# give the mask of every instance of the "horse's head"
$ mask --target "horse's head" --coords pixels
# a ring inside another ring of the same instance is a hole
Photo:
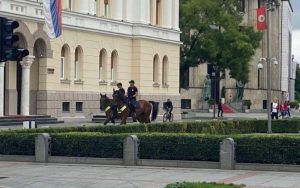
[[[107,94],[102,95],[100,92],[100,109],[103,110],[107,107],[109,100],[109,98],[105,95]]]

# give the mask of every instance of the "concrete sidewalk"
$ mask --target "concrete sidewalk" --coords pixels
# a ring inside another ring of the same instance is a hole
[[[42,164],[36,163],[6,162],[0,162],[0,186],[14,188],[162,188],[170,183],[186,181],[194,181],[219,182],[239,184],[244,184],[251,188],[300,188],[300,173],[276,172],[250,171],[232,171],[205,169],[166,168],[144,167],[105,166],[91,165]]]

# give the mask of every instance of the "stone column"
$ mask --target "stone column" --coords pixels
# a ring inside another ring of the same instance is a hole
[[[96,4],[95,0],[89,0],[89,5],[88,3],[89,7],[89,12],[91,15],[95,15],[96,14],[95,10],[96,8]]]
[[[174,0],[165,0],[161,1],[162,3],[162,16],[161,14],[162,18],[162,24],[161,26],[165,28],[172,28],[172,11],[173,5],[172,7],[173,1]]]
[[[140,8],[140,22],[146,24],[150,24],[150,0],[144,0],[139,3],[141,3]]]
[[[30,95],[30,68],[33,62],[35,57],[33,56],[27,56],[22,59],[24,60],[20,62],[20,63],[22,67],[22,82],[21,99],[21,115],[29,115],[29,111]]]
[[[121,20],[123,19],[123,0],[115,0],[111,2],[113,3],[112,6],[111,11],[112,19]]]
[[[233,170],[235,167],[235,144],[233,139],[231,138],[225,138],[220,144],[220,168],[222,169],[229,170]]]
[[[178,30],[179,30],[179,0],[174,0],[173,3],[173,9],[172,7],[173,11],[172,9],[173,13],[173,21],[172,28]]]
[[[82,13],[86,14],[89,13],[89,6],[90,2],[89,4],[90,1],[82,0],[74,2],[77,3],[79,3],[78,6],[75,7],[77,7],[79,12]]]
[[[3,116],[4,114],[4,74],[5,62],[0,62],[0,116]]]

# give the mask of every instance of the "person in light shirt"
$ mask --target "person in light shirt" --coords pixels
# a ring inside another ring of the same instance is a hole
[[[279,106],[278,102],[276,98],[274,98],[272,103],[271,104],[271,118],[274,119],[274,118],[278,119],[278,116]]]

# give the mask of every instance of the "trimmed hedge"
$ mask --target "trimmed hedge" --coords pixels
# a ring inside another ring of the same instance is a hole
[[[57,133],[51,134],[51,156],[61,156],[84,157],[89,157],[110,158],[123,158],[123,141],[127,135],[119,134],[111,135],[99,133],[91,133],[85,132],[87,133]]]
[[[241,188],[246,187],[243,185],[239,185],[227,184],[211,183],[196,183],[188,182],[178,183],[178,182],[174,184],[169,184],[164,188]]]
[[[252,163],[256,163],[279,164],[291,164],[300,165],[300,135],[251,135],[245,136],[238,135],[232,137],[236,143],[236,158],[235,156],[237,162]]]
[[[289,164],[300,165],[300,135],[268,135],[264,134],[242,135],[209,135],[199,134],[177,133],[136,133],[140,140],[139,147],[139,157],[142,159],[180,160],[211,161],[219,161],[219,144],[225,138],[232,137],[236,143],[236,161],[243,163]],[[51,138],[51,155],[56,156],[69,156],[88,157],[111,158],[123,158],[123,141],[130,133],[118,134],[107,134],[91,132],[79,132],[77,133],[54,133],[50,134]],[[20,133],[0,133],[0,154],[13,155],[34,155],[35,146],[34,145],[36,134]]]
[[[216,134],[220,134],[224,135],[233,134],[258,133],[267,133],[267,120],[242,120],[240,121],[217,121],[195,122],[185,122],[163,123],[144,125],[133,125],[111,126],[107,126],[101,125],[97,126],[75,127],[68,127],[46,128],[35,129],[15,130],[6,131],[4,132],[27,133],[41,133],[45,132],[52,133],[75,132],[96,132],[113,134],[126,133],[145,133],[149,132],[172,133],[197,133]],[[300,119],[293,119],[289,120],[278,120],[272,122],[272,129],[274,133],[298,133],[300,130]]]
[[[36,134],[26,134],[6,133],[0,133],[0,154],[7,155],[35,155],[35,138]]]
[[[140,142],[139,152],[140,158],[145,159],[180,160],[219,161],[219,150],[220,152],[219,144],[223,139],[229,137],[224,135],[210,135],[188,134],[158,134],[153,133],[148,135],[138,135]],[[300,164],[300,135],[259,135],[231,135],[237,144],[236,147],[236,161],[246,163],[256,163],[279,164]]]
[[[219,161],[219,144],[226,136],[203,135],[195,134],[165,134],[153,133],[151,134],[147,134],[137,135],[140,141],[139,148],[139,157],[142,159],[149,159],[172,160],[182,160],[205,161]]]

